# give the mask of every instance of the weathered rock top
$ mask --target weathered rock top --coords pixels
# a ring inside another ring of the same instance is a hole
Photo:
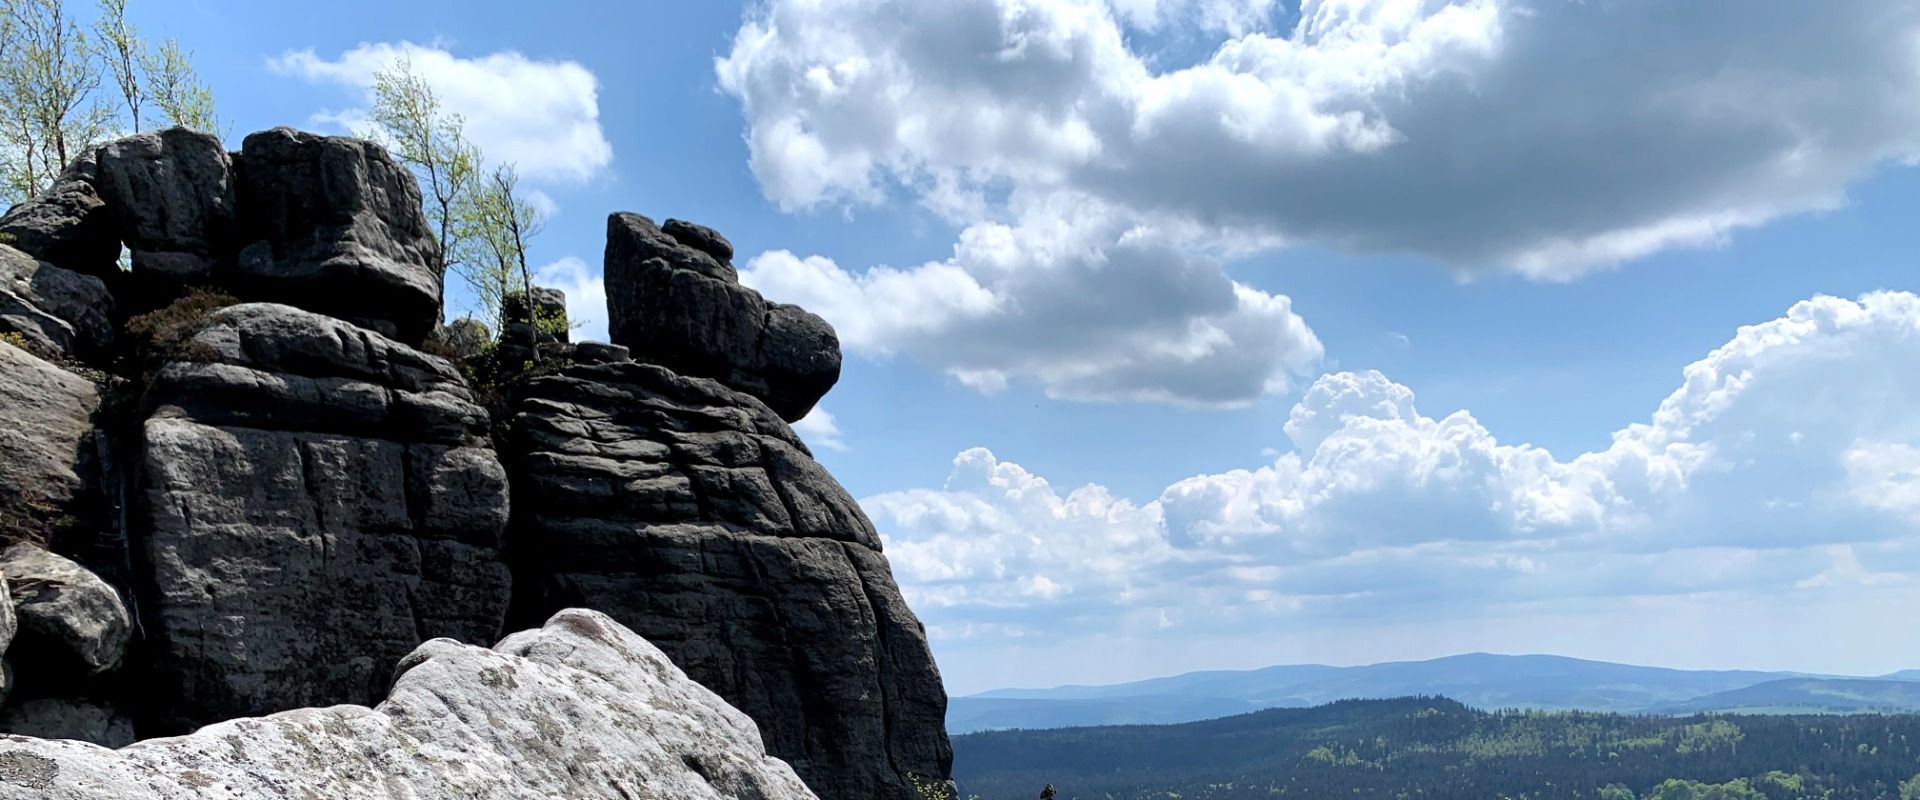
[[[689,376],[711,378],[760,399],[789,423],[803,418],[839,379],[842,357],[837,336],[827,321],[800,308],[766,301],[757,291],[741,286],[730,260],[733,246],[712,229],[671,219],[664,228],[638,213],[615,213],[609,219],[604,274],[609,306],[609,332],[613,343],[628,347],[635,359],[655,363]]]
[[[785,763],[766,755],[753,721],[686,676],[660,650],[601,613],[566,609],[538,629],[509,636],[490,649],[436,638],[402,659],[390,697],[376,707],[346,706],[304,709],[213,724],[189,736],[140,742],[114,751],[81,742],[0,737],[0,800],[124,800],[128,798],[286,797],[310,800],[361,800],[368,797],[453,798],[656,798],[660,800],[806,800],[815,797]]]

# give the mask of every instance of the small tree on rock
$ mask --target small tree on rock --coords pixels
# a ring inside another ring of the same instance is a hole
[[[441,261],[434,266],[442,276],[458,266],[460,259],[471,250],[464,241],[470,230],[461,224],[461,215],[471,201],[479,175],[480,153],[464,136],[464,119],[458,114],[446,111],[430,86],[413,69],[411,60],[405,57],[375,74],[373,121],[377,129],[366,133],[372,138],[382,140],[400,160],[414,170],[422,185],[426,215],[436,229]]]

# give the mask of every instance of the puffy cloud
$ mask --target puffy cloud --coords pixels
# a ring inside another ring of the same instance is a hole
[[[1619,429],[1608,447],[1564,460],[1525,443],[1504,443],[1465,411],[1428,417],[1410,389],[1376,372],[1326,374],[1304,393],[1284,428],[1294,447],[1260,468],[1194,476],[1141,504],[1092,484],[1063,493],[1042,478],[979,449],[961,453],[944,488],[881,494],[862,501],[883,532],[903,585],[938,630],[967,630],[975,643],[1014,630],[1055,639],[1174,628],[1182,636],[1233,636],[1254,618],[1263,630],[1314,630],[1357,618],[1376,626],[1425,621],[1624,613],[1648,603],[1699,615],[1773,595],[1910,589],[1920,564],[1920,407],[1920,371],[1920,296],[1883,291],[1852,300],[1821,296],[1797,304],[1779,319],[1742,328],[1727,343],[1684,369],[1681,383],[1645,421]]]
[[[838,451],[846,451],[848,446],[833,414],[822,407],[815,406],[808,414],[791,427],[812,447]]]
[[[848,347],[879,354],[904,353],[983,391],[996,391],[1016,379],[1031,381],[1052,397],[1088,400],[1132,400],[1215,406],[1242,404],[1285,388],[1322,359],[1323,346],[1286,299],[1231,280],[1211,256],[1180,245],[1177,231],[1127,221],[1096,202],[1043,204],[1027,209],[1017,224],[981,223],[965,228],[949,259],[901,269],[880,266],[857,274],[826,258],[775,251],[751,259],[741,271],[742,281],[781,301],[801,304],[830,320]]]
[[[1219,32],[1237,36],[1252,31],[1265,29],[1278,9],[1278,0],[1112,0],[1113,10],[1119,20],[1130,27],[1145,32],[1155,32],[1185,24],[1205,32]]]
[[[599,121],[598,80],[590,70],[573,61],[538,61],[508,50],[466,59],[440,47],[403,42],[363,44],[328,60],[311,49],[287,52],[266,62],[271,71],[310,82],[348,88],[365,107],[319,113],[315,121],[358,131],[366,127],[376,74],[402,58],[410,60],[413,70],[432,88],[446,109],[465,118],[467,135],[492,161],[516,164],[522,176],[533,181],[577,181],[591,178],[612,161],[613,152]]]
[[[1920,7],[1863,0],[1811,4],[1783,0],[1681,7],[1649,0],[1531,3],[1520,0],[1303,0],[1290,31],[1269,31],[1276,3],[1226,0],[767,0],[750,13],[716,67],[720,84],[744,109],[752,168],[768,198],[789,209],[881,201],[901,190],[936,208],[979,217],[1002,195],[1062,193],[1098,198],[1138,219],[1172,219],[1272,239],[1310,241],[1358,252],[1418,252],[1465,270],[1496,268],[1557,280],[1671,247],[1715,244],[1735,230],[1787,214],[1841,204],[1848,184],[1883,164],[1920,155]],[[1197,64],[1150,48],[1157,38],[1127,35],[1196,16],[1218,42]]]
[[[1167,543],[1157,506],[1139,506],[1093,484],[1061,495],[1046,480],[979,447],[957,455],[950,478],[942,489],[893,492],[861,501],[885,533],[887,552],[915,608],[967,606],[1004,607],[1043,602],[1057,606],[1063,603],[1113,604],[1133,594],[1134,577],[1151,577],[1153,568],[1181,557]]]

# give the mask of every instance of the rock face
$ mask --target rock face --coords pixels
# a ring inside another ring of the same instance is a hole
[[[15,668],[34,675],[58,678],[71,675],[88,676],[101,674],[119,666],[127,653],[132,630],[131,616],[118,592],[83,566],[31,544],[20,542],[0,552],[0,574],[6,575],[18,627],[16,646],[7,652]]]
[[[230,259],[234,206],[233,164],[216,136],[182,127],[138,134],[101,145],[85,156],[70,172],[91,182],[109,212],[118,239],[130,251],[133,271],[183,282],[207,282]]]
[[[349,706],[306,709],[214,725],[187,737],[140,743],[115,751],[76,742],[0,738],[0,800],[120,800],[223,797],[274,797],[353,800],[372,797],[511,799],[516,798],[582,798],[680,800],[804,800],[814,797],[785,764],[766,755],[751,721],[687,677],[657,649],[601,613],[565,610],[540,629],[510,636],[490,650],[437,639],[404,658],[390,697],[376,708]]]
[[[710,229],[673,220],[664,228],[637,214],[619,213],[610,217],[604,274],[609,302],[609,329],[612,342],[629,347],[636,359],[662,365],[683,375],[711,378],[759,398],[789,423],[803,418],[838,379],[842,361],[837,336],[824,320],[798,307],[768,302],[753,290],[740,286],[730,262],[731,244]]]
[[[232,155],[213,136],[175,128],[92,147],[45,193],[0,221],[0,420],[0,734],[0,789],[0,797],[409,797],[810,798],[806,785],[832,799],[919,800],[912,777],[938,783],[951,772],[943,690],[921,627],[902,601],[871,523],[790,429],[835,383],[842,362],[835,332],[818,317],[739,286],[727,238],[703,225],[614,214],[606,254],[613,343],[570,343],[563,294],[544,289],[516,299],[498,340],[472,321],[441,330],[439,255],[412,175],[375,144],[279,129],[253,135]],[[483,651],[505,628],[585,605],[607,613],[569,611]],[[113,752],[51,736],[111,745],[195,732]]]
[[[514,371],[533,360],[535,347],[544,356],[565,356],[571,349],[565,294],[559,290],[545,287],[533,287],[531,292],[516,292],[506,295],[504,302],[504,315],[506,324],[498,343],[498,360],[503,367]]]
[[[104,352],[114,339],[112,298],[101,279],[67,270],[38,260],[15,248],[0,244],[0,333],[14,332],[42,351],[76,357],[94,357]]]
[[[916,798],[905,775],[945,778],[952,758],[942,726],[946,698],[920,625],[901,600],[869,520],[780,418],[758,400],[709,380],[686,378],[653,364],[577,366],[514,387],[513,440],[505,446],[513,481],[518,595],[530,616],[574,605],[603,610],[660,646],[682,669],[757,720],[770,752],[788,761],[815,791],[832,798]]]
[[[94,383],[0,341],[0,408],[5,408],[5,424],[0,426],[0,484],[9,490],[0,494],[0,541],[45,541],[70,518],[83,516],[99,504],[94,419],[102,401]]]
[[[237,162],[241,238],[234,285],[242,297],[280,301],[365,324],[415,345],[439,322],[443,276],[437,272],[438,247],[422,210],[419,189],[412,175],[377,145],[358,139],[320,136],[281,128],[247,136]]]
[[[505,474],[486,441],[487,417],[451,365],[345,322],[284,306],[251,303],[216,311],[186,346],[187,359],[163,367],[148,393],[152,413],[143,426],[144,557],[150,588],[144,611],[155,654],[153,730],[178,732],[211,721],[314,704],[373,701],[387,689],[389,665],[421,641],[438,636],[482,642],[498,634],[509,595],[509,573],[499,554],[508,511]]]
[[[132,744],[136,739],[132,717],[106,703],[81,699],[57,698],[31,698],[12,703],[0,713],[0,729],[15,736],[73,740],[111,748]],[[0,776],[0,797],[5,791],[5,778]]]
[[[0,217],[0,241],[10,244],[38,259],[89,275],[104,276],[116,273],[121,246],[111,214],[92,182],[70,170],[56,184],[52,191],[19,204]]]

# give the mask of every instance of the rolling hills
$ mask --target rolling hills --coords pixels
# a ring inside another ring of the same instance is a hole
[[[1614,712],[1687,713],[1714,711],[1845,713],[1860,710],[1920,710],[1920,671],[1912,670],[1875,679],[1744,670],[1710,671],[1637,666],[1548,655],[1503,655],[1475,653],[1421,661],[1392,662],[1361,666],[1289,665],[1242,671],[1207,671],[1106,686],[1065,686],[1047,689],[1004,689],[949,699],[948,731],[958,734],[987,730],[1188,722],[1266,708],[1303,708],[1345,699],[1440,695],[1480,709],[1512,708]]]
[[[979,795],[983,800],[1027,800],[1051,784],[1060,800],[1243,800],[1281,798],[1533,800],[1888,800],[1920,789],[1920,715],[1676,717],[1540,711],[1483,712],[1444,698],[1353,699],[1307,709],[1275,709],[1181,725],[1104,727],[975,733],[954,738],[955,772],[963,796]]]

